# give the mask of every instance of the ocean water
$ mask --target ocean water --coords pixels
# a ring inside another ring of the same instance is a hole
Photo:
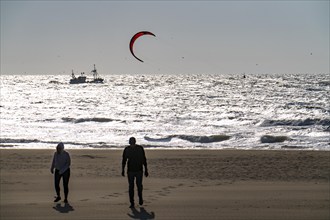
[[[1,91],[0,148],[53,148],[62,140],[67,148],[105,148],[120,149],[127,145],[129,137],[134,136],[138,143],[148,148],[175,149],[225,149],[229,148],[244,149],[287,149],[330,150],[330,107],[329,103],[330,79],[329,74],[299,75],[249,75],[245,78],[240,75],[199,75],[104,75],[105,84],[69,84],[70,76],[64,75],[1,75]]]

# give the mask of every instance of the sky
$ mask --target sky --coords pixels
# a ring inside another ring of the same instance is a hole
[[[73,69],[76,73],[90,72],[95,64],[100,74],[231,74],[276,73],[280,74],[329,73],[329,0],[319,1],[315,0],[293,1],[280,0],[276,1],[134,1],[30,1],[1,1],[1,74],[70,74]],[[129,51],[129,42],[132,36],[139,31],[150,31],[157,36],[143,36],[136,40],[134,47],[135,55],[143,60],[143,63],[134,58]]]

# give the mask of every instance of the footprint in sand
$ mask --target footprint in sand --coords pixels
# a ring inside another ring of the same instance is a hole
[[[148,200],[151,201],[155,201],[163,197],[169,196],[172,192],[172,190],[174,190],[181,187],[185,186],[185,184],[181,183],[180,183],[176,185],[171,185],[161,188],[161,190],[154,191],[151,196],[148,196]]]
[[[158,198],[159,197],[153,196],[149,196],[147,201],[156,201]],[[145,202],[147,203],[149,202]]]
[[[111,197],[115,197],[116,198],[122,196],[120,195],[124,195],[121,193],[115,193],[107,195],[100,197],[104,199],[109,199]]]
[[[101,197],[103,199],[109,199],[111,197],[118,197],[114,195],[106,195]]]
[[[158,195],[163,197],[168,195],[169,194],[161,193],[159,194]]]

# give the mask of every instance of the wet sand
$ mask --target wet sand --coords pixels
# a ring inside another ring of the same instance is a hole
[[[144,179],[144,196],[145,204],[134,209],[129,208],[127,179],[121,176],[121,150],[68,150],[72,158],[69,204],[53,202],[55,193],[52,176],[49,169],[54,150],[25,150],[3,149],[0,152],[1,178],[0,193],[0,219],[74,219],[210,219],[309,219],[330,219],[330,190],[329,185],[330,163],[330,152],[312,151],[272,151],[210,150],[146,150],[150,176]]]

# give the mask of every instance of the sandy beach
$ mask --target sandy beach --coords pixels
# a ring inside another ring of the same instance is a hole
[[[90,219],[236,219],[257,219],[264,220],[268,219],[313,220],[330,219],[330,191],[329,187],[330,159],[330,152],[318,151],[259,151],[251,150],[247,151],[235,150],[146,150],[150,176],[144,179],[144,196],[145,204],[134,209],[129,208],[127,179],[121,176],[121,150],[68,150],[72,159],[69,202],[66,206],[63,202],[53,203],[55,192],[53,184],[53,177],[49,170],[54,150],[28,150],[0,149],[1,173],[1,200],[0,219],[6,220],[17,219],[27,220],[32,219]]]

